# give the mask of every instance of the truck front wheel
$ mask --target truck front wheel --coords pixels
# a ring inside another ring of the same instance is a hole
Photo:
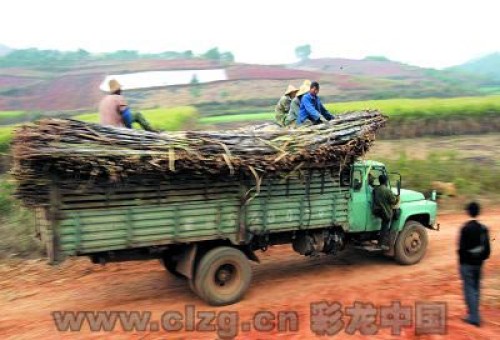
[[[420,222],[410,220],[405,225],[403,229],[398,236],[395,245],[395,258],[398,263],[405,265],[410,265],[418,263],[423,257],[425,255],[428,243],[428,239],[427,232],[424,226]]]
[[[194,280],[194,289],[197,294],[209,304],[216,306],[232,304],[240,300],[248,289],[251,279],[252,273],[249,261],[243,252],[235,248],[222,246],[213,249],[207,252],[198,263]]]

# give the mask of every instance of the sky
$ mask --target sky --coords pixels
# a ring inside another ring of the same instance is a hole
[[[498,21],[500,1],[492,0],[457,1],[441,0],[358,0],[336,1],[254,0],[250,1],[232,0],[139,0],[132,1],[126,0],[2,0],[0,27],[0,43],[13,48],[35,47],[45,49],[74,50],[80,48],[96,53],[123,49],[151,52],[192,50],[197,54],[216,46],[222,51],[232,51],[238,62],[270,64],[296,62],[295,46],[310,44],[312,48],[312,58],[335,57],[360,59],[370,55],[382,55],[394,60],[425,67],[441,68],[454,65],[500,50],[500,28]]]

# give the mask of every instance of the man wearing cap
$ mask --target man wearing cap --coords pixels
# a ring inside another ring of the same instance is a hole
[[[132,113],[129,108],[125,99],[121,94],[121,86],[116,79],[111,79],[109,82],[110,94],[106,95],[100,102],[99,107],[100,124],[111,126],[132,128],[132,123],[137,122],[144,130],[149,131],[156,132],[140,112]]]
[[[313,124],[319,124],[321,121],[321,117],[329,121],[335,118],[323,105],[320,100],[318,96],[320,86],[318,82],[312,82],[310,86],[309,92],[303,96],[301,101],[299,114],[297,120],[297,125],[300,125],[309,120],[313,122]]]
[[[285,118],[284,123],[285,126],[289,126],[292,127],[296,125],[296,121],[300,111],[301,100],[304,94],[306,94],[309,90],[311,82],[307,80],[305,80],[303,84],[300,87],[295,97],[291,102],[289,111]]]
[[[284,126],[285,124],[285,119],[290,109],[290,105],[295,96],[298,91],[293,85],[289,85],[285,93],[280,99],[276,105],[275,110],[275,117],[276,121],[280,126]]]

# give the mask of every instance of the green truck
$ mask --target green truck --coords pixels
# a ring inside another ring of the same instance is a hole
[[[151,259],[159,259],[171,274],[187,279],[193,292],[211,305],[225,305],[234,303],[241,299],[249,286],[252,274],[250,261],[259,262],[256,252],[277,244],[291,244],[295,251],[305,256],[316,256],[322,253],[334,255],[349,246],[371,249],[379,233],[381,221],[371,213],[372,187],[377,184],[378,175],[385,174],[392,180],[391,189],[401,195],[398,212],[392,222],[391,241],[392,248],[386,254],[394,257],[398,263],[409,265],[419,262],[424,256],[428,242],[427,229],[435,229],[437,206],[433,197],[425,199],[423,194],[414,191],[401,189],[401,178],[388,173],[384,165],[374,161],[359,161],[343,168],[341,172],[325,169],[310,169],[293,172],[284,177],[260,177],[242,175],[215,180],[207,178],[181,177],[154,179],[135,185],[120,184],[114,187],[94,185],[68,189],[54,181],[49,190],[50,201],[45,206],[36,208],[37,228],[52,263],[58,263],[68,256],[89,256],[94,263]]]

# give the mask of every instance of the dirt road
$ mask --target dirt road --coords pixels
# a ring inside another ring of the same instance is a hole
[[[258,311],[269,311],[276,316],[279,311],[293,311],[298,321],[298,331],[281,332],[275,328],[271,331],[259,332],[253,328],[248,332],[239,327],[238,338],[274,339],[278,337],[299,339],[314,338],[315,334],[311,329],[310,304],[323,301],[342,303],[342,307],[351,307],[355,301],[372,304],[377,307],[390,305],[396,299],[404,306],[410,306],[415,317],[415,302],[447,302],[447,335],[426,335],[424,339],[448,338],[453,339],[500,339],[500,209],[483,215],[481,220],[490,227],[493,247],[491,257],[484,269],[482,304],[483,327],[478,328],[464,324],[461,320],[465,309],[461,293],[461,286],[457,271],[455,248],[458,229],[465,218],[462,214],[440,216],[441,232],[430,231],[430,244],[427,255],[420,264],[413,266],[399,266],[390,259],[358,250],[350,250],[337,257],[305,258],[295,253],[287,246],[275,247],[260,255],[262,263],[254,265],[254,276],[250,290],[242,302],[231,306],[215,308],[206,305],[193,294],[183,280],[171,277],[156,261],[110,264],[105,266],[93,265],[86,259],[68,261],[57,267],[50,267],[40,260],[0,266],[0,334],[1,338],[30,339],[53,339],[63,337],[85,338],[89,337],[159,339],[193,339],[204,338],[213,339],[229,334],[220,331],[200,332],[144,332],[138,331],[126,332],[119,326],[112,332],[90,332],[88,325],[79,332],[59,332],[56,328],[50,312],[57,311],[150,311],[157,321],[166,310],[185,313],[187,304],[197,311],[239,312],[239,322],[250,321]],[[380,328],[374,338],[415,338],[415,326],[402,329],[400,336],[391,336],[391,328]],[[345,332],[351,317],[343,315],[344,327],[335,337],[340,338],[367,338],[358,331],[352,336]],[[381,318],[378,312],[377,324]]]

